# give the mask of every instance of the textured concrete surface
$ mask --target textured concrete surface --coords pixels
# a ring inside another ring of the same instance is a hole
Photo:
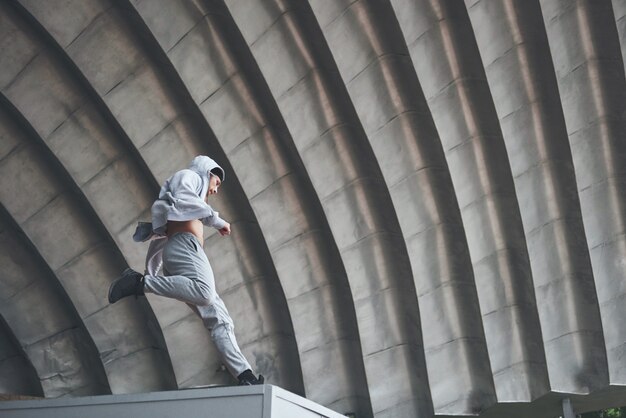
[[[43,396],[43,389],[38,377],[37,372],[29,358],[24,352],[21,345],[4,319],[0,317],[0,391],[4,394],[22,394],[20,395],[5,395],[5,398],[0,397],[0,399],[6,400],[11,399],[10,396]]]
[[[130,240],[135,222],[146,219],[160,183],[199,153],[211,155],[227,170],[226,181],[213,204],[233,226],[233,235],[226,239],[207,229],[205,246],[244,353],[268,381],[338,411],[362,417],[499,416],[556,417],[563,397],[571,397],[576,413],[621,404],[626,397],[626,145],[626,78],[626,2],[617,0],[161,0],[0,0],[0,316],[0,391],[49,397],[139,392],[233,382],[223,368],[199,319],[182,303],[157,297],[106,304],[107,286],[126,265],[142,270],[146,247]]]

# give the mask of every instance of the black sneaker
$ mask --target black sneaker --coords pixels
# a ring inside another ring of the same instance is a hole
[[[259,385],[264,383],[264,377],[260,374],[257,379],[254,375],[250,369],[247,369],[238,376],[239,385],[241,386],[250,385]]]
[[[136,298],[139,295],[144,295],[143,286],[143,275],[140,273],[129,268],[125,269],[122,274],[122,275],[111,284],[108,295],[108,299],[110,303],[114,303],[127,296],[135,295]]]

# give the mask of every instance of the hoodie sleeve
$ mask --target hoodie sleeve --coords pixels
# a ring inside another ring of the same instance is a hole
[[[219,217],[219,213],[215,211],[214,210],[213,215],[214,216],[202,218],[201,220],[203,224],[212,227],[219,230],[225,227],[226,223],[226,221]]]

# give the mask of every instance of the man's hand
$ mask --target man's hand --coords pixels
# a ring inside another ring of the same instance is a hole
[[[226,222],[225,226],[217,231],[223,236],[227,236],[230,235],[231,231],[230,223]]]

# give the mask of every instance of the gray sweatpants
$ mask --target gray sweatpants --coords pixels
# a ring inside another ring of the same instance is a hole
[[[192,233],[176,233],[168,239],[163,252],[164,275],[144,275],[145,291],[186,302],[202,320],[205,326],[210,332],[211,338],[221,355],[224,363],[230,372],[235,377],[247,369],[252,369],[242,353],[237,343],[234,332],[234,325],[226,307],[216,291],[213,271],[199,240]]]

